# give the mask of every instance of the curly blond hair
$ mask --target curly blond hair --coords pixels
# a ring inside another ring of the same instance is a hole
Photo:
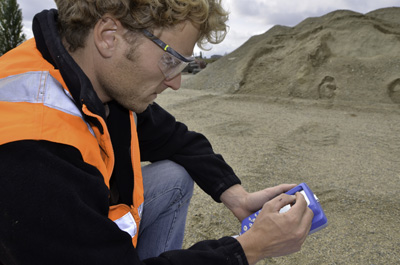
[[[61,36],[68,42],[71,51],[84,47],[85,40],[89,32],[104,14],[109,14],[113,16],[121,22],[123,26],[131,31],[138,31],[144,29],[168,28],[174,26],[183,21],[189,21],[200,26],[200,36],[197,43],[200,48],[205,49],[204,44],[209,43],[216,44],[222,42],[226,35],[227,31],[227,26],[228,14],[221,5],[221,0],[55,0],[59,13],[59,28]]]

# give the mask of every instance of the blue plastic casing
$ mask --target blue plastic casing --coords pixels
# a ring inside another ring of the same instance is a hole
[[[302,183],[285,193],[292,196],[297,192],[301,192],[305,198],[308,204],[308,207],[313,211],[314,215],[312,222],[311,228],[309,234],[311,234],[325,228],[328,224],[327,218],[318,200],[318,199],[307,185],[306,183]],[[242,226],[241,230],[240,235],[244,233],[250,229],[261,210],[259,210],[242,221]],[[290,209],[290,205],[283,207],[280,212],[286,211]]]

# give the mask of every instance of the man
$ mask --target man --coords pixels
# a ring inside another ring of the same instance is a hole
[[[262,258],[289,254],[299,250],[309,231],[313,214],[301,195],[290,196],[281,194],[295,185],[283,185],[248,194],[242,187],[239,180],[220,155],[214,154],[208,141],[200,134],[192,132],[152,101],[167,88],[178,89],[181,81],[180,71],[190,62],[195,43],[216,42],[223,40],[227,15],[217,0],[178,1],[122,0],[56,0],[58,10],[44,11],[36,16],[33,24],[34,38],[0,58],[0,171],[0,263],[7,264],[206,264],[254,264]],[[200,242],[187,250],[179,250],[182,243],[184,224],[193,186],[192,179],[218,202],[223,202],[240,221],[260,208],[264,208],[251,229],[237,238],[227,237],[217,240]],[[288,213],[279,214],[279,208],[297,201]],[[140,160],[153,162],[141,170]]]

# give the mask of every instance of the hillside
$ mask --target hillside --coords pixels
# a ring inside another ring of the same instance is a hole
[[[203,71],[184,84],[186,88],[217,91],[221,93],[232,93],[262,95],[273,97],[289,97],[307,99],[338,101],[351,101],[367,103],[400,103],[400,8],[393,7],[377,10],[366,14],[362,14],[346,10],[340,10],[332,12],[320,17],[306,19],[294,27],[276,26],[265,33],[251,38],[243,45],[235,51],[209,66]]]

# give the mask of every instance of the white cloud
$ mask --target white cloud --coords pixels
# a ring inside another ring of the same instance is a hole
[[[229,24],[230,30],[224,42],[218,45],[214,45],[211,51],[202,52],[207,56],[214,54],[223,54],[231,52],[240,46],[252,36],[263,33],[275,25],[295,26],[307,17],[317,17],[338,9],[348,9],[357,12],[366,13],[379,8],[395,6],[400,6],[400,0],[299,0],[222,0],[225,8],[231,12]],[[28,37],[32,37],[31,28],[31,22],[34,15],[44,9],[56,8],[53,0],[17,0],[23,12],[25,29],[24,30]],[[198,54],[200,50],[196,48],[194,53]]]
[[[56,8],[56,6],[54,0],[19,0],[17,1],[19,5],[19,6],[22,11],[23,15],[23,18],[24,32],[28,38],[29,38],[33,37],[32,28],[32,21],[34,16],[38,13],[45,9],[49,9]]]
[[[231,52],[242,44],[252,36],[260,34],[265,32],[275,25],[294,26],[309,17],[317,17],[339,9],[346,9],[362,13],[366,13],[380,8],[396,6],[400,6],[400,0],[382,0],[378,1],[374,0],[294,0],[249,0],[245,1],[241,0],[227,0],[226,6],[231,12],[229,24],[231,28],[231,31],[224,42],[231,42],[229,46],[223,43],[215,46],[211,52],[204,53],[208,56],[215,53],[220,54],[227,52]],[[230,50],[229,47],[235,47]]]

